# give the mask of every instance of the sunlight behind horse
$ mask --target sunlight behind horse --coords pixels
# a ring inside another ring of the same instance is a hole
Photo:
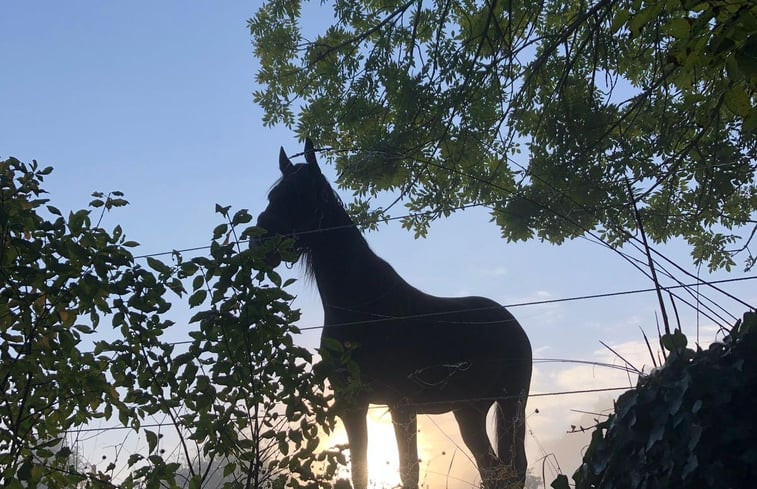
[[[375,408],[370,410],[367,418],[368,422],[368,453],[369,487],[377,489],[387,489],[396,487],[401,484],[399,472],[397,444],[390,416],[386,408]],[[330,438],[329,445],[347,444],[347,436],[343,426],[340,422],[337,428]],[[345,467],[340,477],[351,478],[350,467]],[[419,456],[427,455],[421,452],[421,447],[419,447]]]
[[[461,437],[453,416],[449,414],[419,417],[418,455],[420,462],[420,487],[459,489],[477,489],[481,481],[474,462]],[[368,413],[368,462],[369,478],[368,487],[372,489],[390,489],[400,487],[401,483],[399,472],[397,443],[388,407],[373,405]],[[339,423],[334,433],[328,438],[328,447],[347,443],[347,437],[343,425]],[[338,476],[349,479],[351,475],[349,467],[344,467]]]

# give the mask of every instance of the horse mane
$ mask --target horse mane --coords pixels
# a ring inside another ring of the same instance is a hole
[[[342,200],[324,176],[320,175],[323,185],[327,190],[321,209],[322,213],[319,228],[312,232],[327,236],[331,236],[335,239],[343,238],[348,235],[356,241],[356,245],[369,251],[373,254],[367,242],[346,210]],[[308,240],[300,241],[298,248],[306,279],[315,281],[315,274],[312,250],[307,244]]]

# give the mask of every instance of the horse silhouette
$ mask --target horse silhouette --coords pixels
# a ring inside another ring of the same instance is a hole
[[[497,302],[481,297],[437,297],[425,293],[408,284],[387,262],[374,254],[318,167],[312,142],[308,139],[305,144],[305,163],[293,165],[282,147],[278,161],[282,177],[269,192],[267,208],[259,215],[257,225],[271,234],[291,236],[308,273],[315,278],[324,310],[321,350],[341,345],[351,350],[351,360],[358,368],[357,375],[334,370],[329,376],[335,399],[334,407],[346,430],[350,450],[352,482],[355,489],[367,488],[367,410],[370,404],[387,405],[391,413],[400,459],[400,475],[404,489],[418,488],[417,414],[437,414],[453,411],[463,439],[475,459],[485,489],[523,487],[527,465],[524,447],[525,427],[524,411],[531,378],[531,344],[514,316]],[[487,412],[496,403],[496,439],[493,447],[486,430]]]

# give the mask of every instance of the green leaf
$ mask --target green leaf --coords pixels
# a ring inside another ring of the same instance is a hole
[[[145,430],[145,434],[148,445],[148,453],[152,453],[156,450],[158,443],[158,438],[157,434],[149,430]]]
[[[631,18],[629,24],[629,29],[634,36],[638,36],[643,28],[655,17],[659,9],[647,6],[647,7],[642,9]]]
[[[60,448],[60,449],[55,455],[60,458],[68,458],[72,453],[70,447],[64,446]]]
[[[75,329],[85,334],[89,334],[93,332],[93,330],[90,326],[78,324],[74,326]]]
[[[31,471],[33,466],[33,462],[31,458],[25,459],[17,471],[16,474],[19,480],[24,481],[28,481],[31,477]]]
[[[147,257],[146,259],[148,264],[151,268],[159,273],[164,274],[170,274],[172,269],[166,265],[162,262],[152,257]]]
[[[216,203],[215,208],[215,213],[219,213],[225,217],[229,216],[228,215],[228,212],[231,207],[232,206],[227,206],[223,207]]]
[[[737,115],[744,117],[748,114],[750,109],[752,108],[749,97],[741,84],[737,84],[726,91],[724,95],[724,101],[726,105],[731,111]]]
[[[630,18],[630,13],[625,9],[618,9],[615,14],[613,21],[610,28],[610,33],[614,34],[622,27],[627,23],[629,16]]]
[[[207,290],[201,289],[195,292],[189,296],[188,303],[190,307],[195,307],[201,305],[205,300],[207,296]]]
[[[236,469],[236,463],[232,463],[225,464],[223,471],[223,477],[227,477],[233,473]]]
[[[113,207],[120,207],[128,205],[129,202],[127,200],[118,198],[108,198],[106,202],[106,207],[109,209]]]
[[[195,291],[199,289],[205,284],[205,280],[203,276],[199,275],[193,279],[192,285],[193,291]]]
[[[667,27],[668,32],[674,37],[681,40],[688,39],[690,35],[690,24],[688,20],[684,18],[673,18],[669,23]]]
[[[328,337],[323,337],[322,340],[323,346],[328,350],[335,352],[340,352],[340,353],[345,351],[342,342],[336,339]]]
[[[131,467],[140,461],[144,458],[141,454],[131,454],[128,459],[126,464],[130,467]]]
[[[663,335],[661,340],[664,347],[671,352],[683,350],[687,345],[687,339],[685,335],[677,328],[674,332],[675,333]]]
[[[283,455],[287,455],[289,451],[289,445],[286,439],[281,437],[278,441],[278,448],[281,454]]]
[[[189,380],[194,380],[194,378],[198,370],[198,366],[194,363],[188,363],[185,368],[182,377]]]
[[[153,465],[158,466],[163,466],[165,463],[164,459],[159,455],[151,455],[147,457],[149,458],[148,459]]]
[[[247,209],[241,209],[235,213],[232,219],[232,225],[236,226],[250,222],[252,219],[252,217]]]
[[[213,230],[213,239],[216,240],[220,239],[228,230],[228,224],[224,223],[223,223],[219,225]]]
[[[190,479],[189,484],[189,489],[202,489],[202,477],[199,475],[195,475]]]
[[[557,477],[550,485],[553,489],[570,489],[568,478],[563,474],[559,474]]]

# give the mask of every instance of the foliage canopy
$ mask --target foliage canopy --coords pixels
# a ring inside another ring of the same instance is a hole
[[[333,23],[312,34],[314,17],[323,18],[322,12],[293,0],[267,0],[249,23],[260,65],[255,100],[265,111],[266,124],[283,123],[333,148],[341,185],[356,191],[353,209],[367,223],[386,216],[388,209],[370,208],[370,197],[392,190],[413,214],[403,224],[423,236],[430,221],[470,204],[486,206],[507,240],[541,239],[556,243],[594,231],[615,246],[635,238],[634,202],[640,210],[649,236],[658,243],[679,236],[691,243],[694,261],[715,268],[733,266],[736,252],[747,251],[747,267],[753,263],[747,231],[740,250],[728,249],[738,238],[739,227],[754,228],[757,193],[754,169],[757,150],[757,7],[751,0],[671,1],[616,0],[523,2],[516,0],[336,0],[320,4],[333,8]]]

